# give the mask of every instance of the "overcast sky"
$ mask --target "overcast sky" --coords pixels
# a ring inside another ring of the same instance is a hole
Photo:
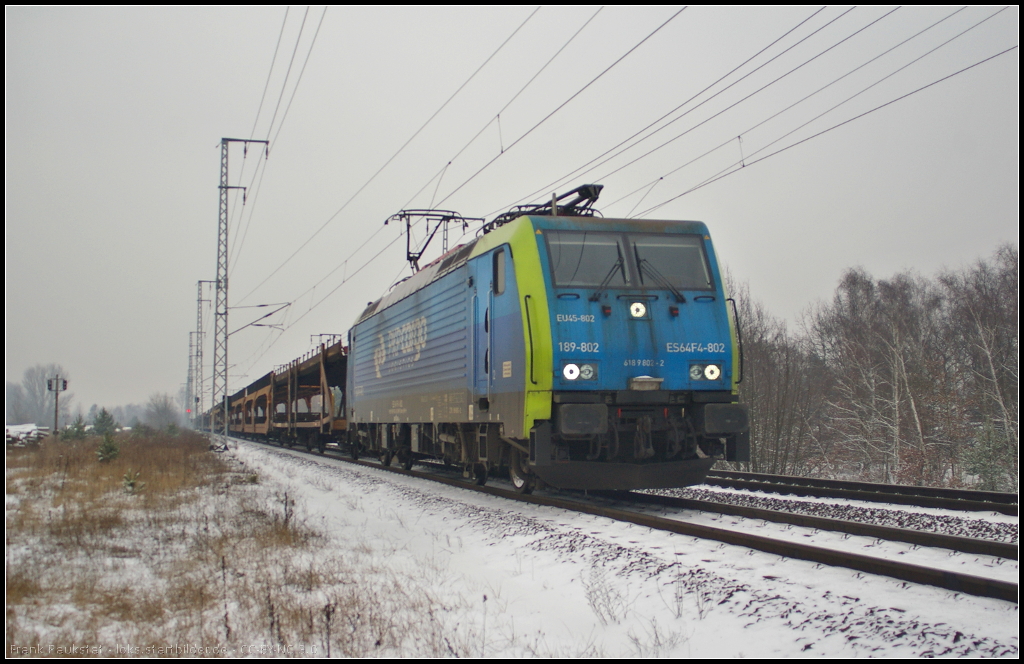
[[[605,215],[705,221],[722,262],[778,315],[793,322],[814,301],[830,297],[843,270],[859,265],[881,278],[909,268],[927,276],[989,256],[1000,243],[1018,243],[1018,53],[1017,49],[762,161],[757,160],[1017,45],[1019,10],[1009,8],[953,40],[1000,8],[805,8],[615,7],[355,8],[219,8],[6,8],[6,64],[6,377],[15,382],[33,364],[57,362],[69,371],[77,403],[112,406],[145,401],[155,392],[177,393],[187,378],[189,333],[196,327],[196,281],[215,279],[220,138],[271,139],[270,157],[231,147],[230,184],[249,187],[246,204],[231,196],[231,305],[293,304],[265,321],[280,328],[252,327],[231,336],[231,391],[310,349],[311,334],[346,332],[361,309],[407,271],[399,228],[382,222],[401,208],[441,207],[479,218],[591,182],[606,185],[597,206]],[[645,134],[676,121],[623,153],[607,152],[686,102]],[[267,309],[232,309],[228,328],[235,331]],[[681,194],[730,167],[737,172],[685,195]],[[777,114],[859,66],[865,65],[812,97]]]

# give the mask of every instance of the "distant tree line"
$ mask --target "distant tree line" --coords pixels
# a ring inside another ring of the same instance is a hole
[[[131,404],[104,409],[94,403],[85,414],[80,404],[74,404],[74,394],[69,390],[61,393],[59,405],[59,424],[61,428],[72,426],[77,430],[89,425],[103,431],[115,430],[123,426],[136,427],[141,424],[162,430],[180,425],[180,408],[176,400],[169,395],[161,393],[153,394],[146,404]],[[41,427],[52,427],[54,415],[54,393],[47,390],[47,381],[57,375],[70,381],[69,374],[60,365],[52,364],[45,365],[39,364],[25,370],[21,383],[6,382],[6,424],[35,424]]]
[[[876,279],[860,268],[847,270],[830,301],[813,306],[804,316],[796,334],[751,298],[745,286],[734,289],[742,324],[745,364],[740,396],[751,408],[753,453],[749,468],[756,472],[855,478],[922,485],[967,485],[990,490],[1016,490],[1018,477],[1019,423],[1018,378],[1018,250],[1010,245],[1000,247],[991,258],[959,271],[947,271],[930,280],[905,271],[889,279]]]

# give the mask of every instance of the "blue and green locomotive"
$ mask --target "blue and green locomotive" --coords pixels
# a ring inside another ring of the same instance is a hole
[[[601,188],[590,184],[569,194],[580,194],[572,203],[514,210],[486,225],[480,237],[447,253],[369,305],[349,332],[344,412],[348,445],[408,465],[421,458],[438,458],[461,467],[481,484],[493,470],[506,467],[517,491],[528,492],[540,482],[566,489],[624,489],[674,487],[700,483],[716,459],[749,460],[749,429],[746,407],[736,401],[741,362],[734,308],[730,308],[708,228],[701,222],[599,218],[589,208]]]

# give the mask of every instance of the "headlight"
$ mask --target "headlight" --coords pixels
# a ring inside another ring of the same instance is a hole
[[[578,365],[570,363],[565,365],[563,369],[563,377],[568,380],[572,381],[578,379],[580,376],[580,369]]]
[[[579,378],[582,380],[594,380],[596,377],[596,367],[591,364],[581,364],[579,371]]]
[[[635,302],[630,305],[630,313],[632,317],[637,318],[642,318],[646,315],[647,311],[646,305],[641,302]]]
[[[709,380],[713,381],[721,378],[722,370],[720,365],[710,364],[705,365],[699,364],[691,364],[689,374],[691,381]]]

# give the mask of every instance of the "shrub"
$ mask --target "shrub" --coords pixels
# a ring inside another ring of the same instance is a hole
[[[97,451],[97,457],[100,462],[107,462],[117,458],[120,452],[119,446],[115,443],[112,433],[108,433],[104,435],[103,443],[99,447]]]
[[[83,440],[86,436],[85,422],[81,415],[79,415],[73,424],[63,431],[61,437],[66,440]]]

